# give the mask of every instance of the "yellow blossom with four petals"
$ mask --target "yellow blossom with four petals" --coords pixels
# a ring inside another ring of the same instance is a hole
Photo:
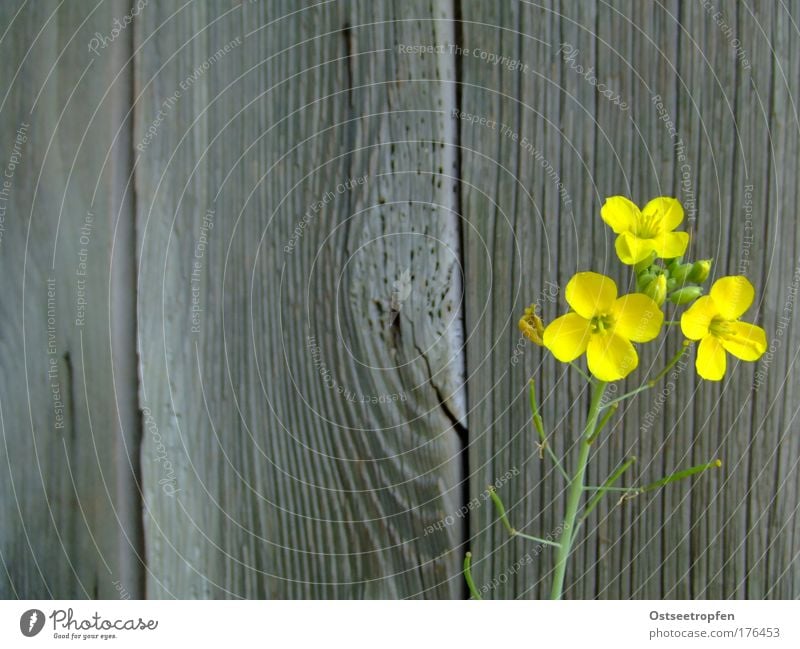
[[[641,211],[636,204],[622,196],[612,196],[607,199],[601,209],[601,217],[618,236],[615,245],[618,256],[622,262],[628,265],[634,265],[646,259],[654,252],[660,258],[673,258],[683,255],[689,243],[689,235],[685,232],[674,232],[675,228],[683,221],[684,211],[679,201],[670,197],[660,197],[651,199]]]
[[[556,319],[545,328],[543,336],[544,345],[562,362],[571,362],[586,352],[589,371],[601,381],[613,381],[622,379],[638,366],[638,355],[631,342],[648,342],[657,337],[663,324],[664,314],[652,299],[642,293],[633,293],[618,298],[616,283],[611,279],[595,272],[581,272],[574,275],[567,285],[565,297],[573,311]]]
[[[759,326],[739,321],[739,317],[751,306],[755,295],[754,287],[745,276],[729,276],[717,280],[712,287],[709,295],[700,298],[681,316],[681,328],[684,335],[691,340],[700,340],[695,363],[698,374],[706,380],[717,381],[721,380],[726,370],[726,351],[745,361],[757,361],[768,348],[765,330]]]

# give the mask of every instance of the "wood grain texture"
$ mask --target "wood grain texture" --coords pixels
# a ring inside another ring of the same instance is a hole
[[[0,597],[45,598],[106,598],[142,596],[143,570],[137,556],[142,550],[142,531],[135,478],[138,467],[138,423],[131,405],[135,392],[135,360],[131,358],[134,322],[120,323],[131,288],[109,284],[121,270],[130,282],[133,250],[125,230],[132,221],[131,196],[124,193],[130,176],[130,127],[125,125],[130,83],[124,65],[132,50],[124,37],[96,56],[86,47],[95,32],[106,33],[115,18],[129,10],[124,2],[105,3],[96,8],[78,3],[4,3],[0,19],[4,32],[0,50],[3,54],[0,153],[4,184],[2,234],[0,245],[2,312],[0,391],[2,438],[0,449]],[[114,318],[110,317],[109,294],[119,292]],[[112,345],[121,333],[127,342],[112,354]]]
[[[452,57],[402,55],[394,46],[452,39],[453,22],[448,3],[408,3],[399,8],[389,3],[333,3],[299,8],[291,2],[219,6],[197,3],[175,12],[165,5],[148,12],[137,31],[136,143],[142,141],[166,99],[183,92],[138,158],[139,308],[143,408],[152,415],[153,427],[145,425],[143,455],[150,597],[460,597],[461,519],[426,535],[426,528],[455,513],[462,500],[459,421],[464,415],[459,232],[455,186],[454,130],[443,108],[454,104]],[[217,50],[237,39],[242,40],[185,90],[180,85]],[[214,211],[206,249],[196,254],[206,210]],[[166,461],[174,472],[174,496],[164,491]],[[203,312],[192,320],[193,298]]]
[[[680,196],[693,232],[692,255],[715,258],[717,275],[746,273],[761,297],[750,313],[782,350],[795,350],[800,332],[792,314],[796,284],[798,228],[792,214],[797,184],[797,87],[790,74],[798,67],[797,52],[785,46],[798,8],[718,2],[711,12],[700,3],[629,4],[463,3],[463,46],[501,54],[530,65],[531,73],[510,73],[476,58],[463,58],[463,110],[500,119],[540,151],[533,159],[518,144],[490,129],[462,126],[464,211],[475,235],[466,235],[467,331],[478,330],[468,346],[470,462],[473,493],[511,466],[525,466],[524,476],[500,490],[516,526],[540,537],[557,528],[563,504],[548,508],[560,482],[548,463],[536,458],[524,389],[526,377],[536,375],[555,450],[568,448],[588,404],[582,380],[535,350],[527,349],[524,363],[513,363],[518,336],[513,324],[527,303],[540,300],[546,320],[564,311],[548,302],[548,281],[561,287],[576,270],[614,268],[613,238],[597,217],[605,196],[623,193],[642,203],[659,193]],[[795,358],[780,351],[756,364],[736,364],[719,387],[696,380],[691,363],[662,385],[670,395],[665,404],[656,391],[641,396],[624,408],[625,424],[608,429],[593,458],[589,481],[599,482],[628,454],[640,458],[634,484],[643,484],[678,468],[720,457],[726,462],[723,470],[617,507],[613,499],[596,511],[583,531],[568,578],[568,598],[653,598],[798,597],[798,567],[795,550],[798,494]],[[531,546],[509,540],[486,507],[471,527],[479,583],[494,597],[546,597],[551,560],[545,553],[516,568]],[[585,74],[588,69],[628,104],[627,110],[599,94]],[[644,379],[657,358],[646,353],[629,387]],[[673,334],[656,353],[662,362],[678,350],[679,337]],[[550,165],[565,184],[571,203],[560,197]],[[494,588],[492,578],[503,573],[509,578]],[[738,57],[732,38],[737,37],[745,54]],[[489,262],[482,241],[491,241]],[[629,281],[612,272],[622,286]]]

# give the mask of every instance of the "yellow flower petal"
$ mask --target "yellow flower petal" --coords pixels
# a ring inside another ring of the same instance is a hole
[[[740,317],[752,304],[755,294],[754,288],[748,279],[743,276],[730,276],[721,278],[715,282],[710,291],[710,295],[722,317],[728,320],[734,320]]]
[[[603,275],[592,272],[581,272],[575,274],[567,284],[565,297],[572,309],[584,318],[589,319],[601,313],[608,313],[611,309],[617,296],[617,287],[613,280]]]
[[[638,365],[638,355],[632,344],[622,336],[612,332],[605,334],[592,334],[587,349],[587,359],[590,372],[601,381],[613,381],[622,379],[635,369]]]
[[[571,362],[585,352],[590,337],[590,322],[576,313],[571,312],[556,319],[547,326],[543,335],[544,344],[560,362]]]
[[[709,327],[711,320],[719,314],[714,302],[709,296],[702,296],[696,300],[689,309],[682,314],[681,319],[681,330],[686,337],[691,340],[699,340],[709,335]]]
[[[726,354],[724,348],[715,336],[709,335],[702,339],[698,347],[696,362],[696,369],[699,375],[706,380],[715,381],[721,380],[724,375],[726,368]]]
[[[653,340],[660,332],[664,319],[664,315],[656,302],[646,295],[639,293],[632,293],[617,299],[612,310],[614,325],[614,331],[629,340],[637,342],[647,342]]]
[[[659,197],[653,199],[646,204],[642,211],[644,217],[657,219],[660,223],[661,232],[668,232],[675,229],[683,220],[684,216],[684,211],[682,205],[676,198],[668,197]]]
[[[638,263],[648,257],[655,248],[655,242],[651,239],[641,239],[630,232],[624,232],[616,238],[615,248],[619,258],[624,264],[631,265]]]
[[[689,234],[685,232],[665,232],[653,238],[654,247],[659,257],[664,258],[671,258],[680,256],[684,254],[689,244]]]
[[[639,217],[639,211],[638,206],[628,199],[622,196],[614,196],[607,198],[601,209],[601,217],[612,229],[617,234],[631,230],[633,230]]]
[[[766,334],[763,328],[752,324],[737,321],[726,324],[726,332],[720,339],[723,348],[735,356],[746,361],[757,361],[767,349],[767,343]]]

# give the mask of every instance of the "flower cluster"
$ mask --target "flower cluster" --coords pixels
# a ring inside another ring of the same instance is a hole
[[[637,292],[619,297],[616,283],[610,278],[594,272],[579,272],[567,283],[566,300],[572,310],[545,327],[532,306],[518,323],[524,335],[534,342],[547,348],[560,362],[571,363],[586,353],[588,369],[594,377],[604,382],[622,380],[638,366],[638,354],[633,343],[646,343],[657,338],[665,323],[664,307],[668,302],[675,307],[690,306],[679,318],[682,333],[690,341],[699,341],[695,364],[698,374],[706,380],[720,381],[725,373],[727,352],[744,361],[757,361],[767,349],[766,335],[762,327],[738,320],[754,301],[755,289],[744,276],[723,277],[715,281],[708,295],[704,295],[703,285],[711,275],[712,259],[684,262],[683,258],[689,243],[689,233],[676,230],[685,218],[683,209],[677,198],[659,197],[648,202],[642,209],[625,197],[615,196],[607,199],[601,210],[601,218],[616,234],[615,249],[621,262],[634,268]]]
[[[661,478],[634,486],[618,485],[637,460],[634,456],[622,459],[615,470],[600,484],[586,484],[593,446],[624,401],[654,387],[698,340],[695,366],[701,378],[717,382],[725,376],[728,353],[744,361],[756,361],[767,351],[767,337],[762,327],[739,320],[754,301],[755,289],[743,275],[717,278],[706,295],[703,286],[712,274],[712,259],[683,261],[691,238],[688,233],[678,230],[684,218],[683,208],[675,198],[657,197],[640,209],[626,197],[609,197],[601,209],[601,218],[616,233],[615,249],[620,261],[631,268],[637,291],[620,296],[616,282],[608,276],[589,271],[577,272],[566,285],[565,299],[571,309],[546,326],[533,305],[526,309],[518,323],[525,338],[547,349],[561,362],[573,364],[585,354],[589,373],[575,366],[590,387],[590,401],[583,430],[563,446],[573,450],[560,459],[549,443],[547,420],[539,409],[535,378],[529,379],[530,418],[538,440],[539,459],[551,461],[566,483],[563,521],[556,536],[538,537],[513,527],[499,494],[490,487],[489,493],[501,522],[510,536],[534,542],[540,548],[552,548],[555,552],[550,599],[557,600],[563,597],[566,572],[580,529],[601,501],[608,496],[623,494],[620,503],[721,467],[721,460],[713,459],[688,468],[676,469]],[[656,340],[666,327],[679,326],[685,338],[678,352],[659,373],[629,392],[606,399],[608,383],[626,378],[640,363],[636,345]],[[473,599],[483,599],[471,573],[471,553],[464,557],[464,577]]]

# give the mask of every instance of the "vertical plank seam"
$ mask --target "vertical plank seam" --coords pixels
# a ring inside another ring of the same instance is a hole
[[[474,520],[466,504],[470,502],[471,486],[469,427],[470,400],[468,379],[469,375],[467,348],[466,306],[467,286],[462,284],[463,293],[461,315],[461,326],[464,332],[461,354],[464,354],[464,411],[466,415],[463,427],[456,416],[451,416],[443,401],[441,405],[452,422],[460,443],[460,458],[461,480],[460,497],[462,509],[467,509],[462,527],[462,547],[464,552],[469,551]],[[459,122],[454,129],[455,167],[453,171],[457,184],[454,201],[458,220],[457,235],[459,242],[460,265],[464,268],[466,261],[463,203],[462,196],[463,189],[462,180],[462,128]],[[463,56],[454,56],[455,108],[459,115],[463,105]],[[464,44],[461,0],[452,0],[452,15],[455,45],[461,49]],[[469,599],[470,595],[466,582],[462,579],[460,590],[462,599]]]
[[[126,566],[136,591],[141,598],[147,599],[146,554],[144,527],[144,505],[141,474],[142,418],[141,405],[139,401],[140,375],[140,362],[138,350],[138,268],[136,220],[137,208],[136,156],[133,146],[137,108],[134,104],[128,116],[129,147],[125,165],[130,171],[128,182],[130,189],[130,219],[126,225],[122,217],[125,195],[120,195],[120,226],[119,249],[123,251],[122,260],[124,267],[110,277],[112,301],[110,305],[113,314],[115,309],[118,317],[111,320],[112,334],[111,345],[113,350],[119,345],[114,357],[122,360],[132,371],[125,375],[124,391],[130,415],[125,421],[121,412],[119,417],[121,443],[117,458],[118,467],[122,476],[129,470],[134,488],[127,503],[134,509],[128,513],[129,530],[127,540],[136,559]],[[126,52],[123,56],[129,60],[127,100],[119,111],[126,110],[136,96],[135,54],[137,25],[135,20],[133,27],[126,36]],[[133,335],[127,338],[119,336],[119,323],[130,323],[129,328]],[[134,0],[130,0],[127,4],[130,11],[134,9]],[[124,311],[121,315],[120,306]]]
[[[766,180],[765,203],[764,236],[765,242],[769,242],[770,187],[773,169],[772,156],[773,151],[772,136],[774,129],[776,74],[777,53],[771,45],[774,41],[778,8],[774,8],[770,25],[771,34],[767,44],[770,55],[770,69],[767,114],[767,141],[769,153],[766,157]],[[765,566],[769,564],[769,555],[771,550],[769,518],[768,514],[765,535],[766,548],[761,558]],[[750,407],[750,449],[755,447],[753,436],[758,434],[758,430],[764,426],[756,426],[754,408]],[[768,255],[764,254],[762,258],[762,266],[761,273],[762,283],[769,277],[767,261]],[[752,490],[752,453],[748,453],[748,476],[747,483]],[[744,578],[749,582],[752,574],[757,577],[758,571],[747,568]],[[769,591],[768,576],[764,576],[763,590],[759,589],[763,594]],[[775,461],[777,482],[780,463],[780,458],[777,454]],[[776,212],[780,204],[779,187],[776,187]],[[746,539],[750,540],[750,525],[748,520]],[[777,495],[770,504],[770,509],[774,511]],[[750,519],[750,504],[753,499],[748,499],[748,519]],[[738,21],[739,9],[737,4],[737,29],[739,29]],[[783,410],[777,416],[779,423]],[[775,184],[779,183],[776,177]]]
[[[683,2],[678,0],[676,13],[677,24],[675,44],[676,56],[674,83],[675,104],[673,110],[675,117],[676,133],[681,134],[681,118],[682,114],[679,108],[679,103],[682,92],[688,92],[687,90],[681,91],[681,73],[683,62],[681,42],[682,36],[687,30],[684,24]],[[675,596],[675,591],[679,586],[676,580],[670,588],[665,583],[665,569],[663,564],[660,571],[660,598]],[[676,195],[680,197],[680,169],[678,157],[673,146],[672,152],[673,166],[673,183],[679,183],[674,187]],[[691,547],[688,553],[690,560],[690,565],[683,578],[687,580],[690,593],[694,582],[693,572],[695,564],[692,560]],[[672,469],[667,464],[667,453],[662,453],[661,475],[668,475]],[[694,430],[695,426],[694,417],[694,409],[685,409],[685,415],[691,418],[690,430]],[[662,534],[662,553],[670,541],[670,534],[665,530]],[[687,497],[683,506],[689,509],[689,521],[694,520],[691,515],[692,497]],[[681,539],[681,543],[690,543],[690,533]],[[697,227],[696,222],[691,228],[691,237],[696,233]],[[667,499],[663,498],[662,503],[662,512],[666,515],[664,505]],[[666,425],[662,423],[662,432],[666,433]],[[678,434],[677,427],[673,427],[673,434]],[[677,351],[673,349],[670,353]]]

